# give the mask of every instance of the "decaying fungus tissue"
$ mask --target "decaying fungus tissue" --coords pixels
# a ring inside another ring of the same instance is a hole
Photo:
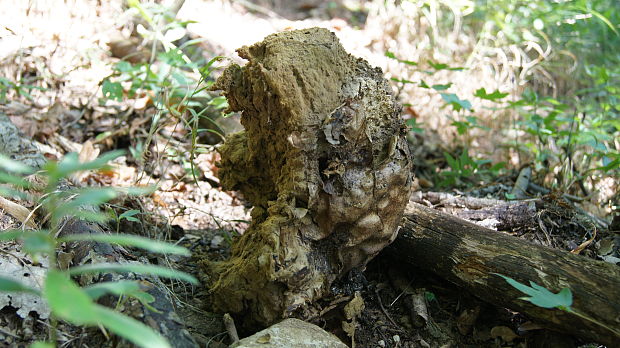
[[[251,226],[233,245],[231,258],[223,263],[206,263],[211,277],[214,309],[242,315],[245,325],[268,325],[282,318],[303,312],[305,305],[328,294],[332,281],[354,268],[361,268],[396,237],[397,229],[407,201],[412,178],[410,156],[398,105],[380,69],[371,68],[366,61],[354,57],[345,52],[335,35],[326,29],[314,28],[271,34],[261,42],[238,50],[239,55],[249,62],[244,66],[233,65],[227,68],[213,86],[213,90],[222,90],[229,102],[229,111],[241,111],[245,131],[230,136],[220,150],[221,158],[219,176],[224,189],[240,191],[253,205]]]

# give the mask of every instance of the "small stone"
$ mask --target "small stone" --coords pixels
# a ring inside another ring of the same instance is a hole
[[[287,348],[291,347],[300,348],[313,348],[317,347],[332,348],[348,348],[337,337],[315,325],[298,319],[290,318],[282,321],[249,337],[242,339],[237,343],[230,347],[241,348]]]
[[[223,236],[217,235],[213,237],[210,244],[211,249],[219,249],[222,247],[223,243],[225,240]]]

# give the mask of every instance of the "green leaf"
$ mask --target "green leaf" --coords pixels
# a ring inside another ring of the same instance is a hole
[[[172,66],[181,66],[185,64],[185,62],[183,58],[183,54],[180,50],[176,49],[174,49],[167,52],[163,52],[157,55],[159,60]]]
[[[211,72],[211,68],[213,64],[222,60],[226,58],[222,56],[216,56],[207,62],[203,67],[199,69],[201,76],[204,80],[208,80]]]
[[[117,82],[112,82],[108,79],[107,78],[103,80],[102,89],[103,94],[105,98],[112,100],[122,101],[123,93],[123,89],[121,83]]]
[[[7,183],[18,187],[23,189],[28,188],[30,187],[30,183],[21,177],[12,175],[5,172],[0,172],[0,183]]]
[[[55,348],[55,344],[54,343],[39,341],[37,341],[35,342],[28,347],[30,348]]]
[[[436,63],[430,60],[427,60],[428,64],[435,70],[438,71],[442,70],[459,71],[464,70],[464,67],[450,67],[446,64],[440,63]]]
[[[419,82],[419,87],[428,89],[432,88],[423,80],[421,80],[420,84]]]
[[[196,278],[186,273],[168,268],[159,266],[139,264],[125,264],[103,263],[98,263],[96,264],[91,264],[70,268],[68,274],[73,275],[97,273],[112,272],[127,273],[131,272],[141,274],[145,274],[154,275],[167,278],[183,280],[192,284],[199,284]]]
[[[4,169],[6,171],[21,174],[30,174],[34,172],[34,169],[19,162],[11,159],[4,155],[0,153],[0,169]]]
[[[135,70],[136,70],[132,64],[126,61],[119,61],[116,65],[115,69],[120,72],[123,73],[129,73],[134,71]]]
[[[460,170],[460,166],[456,159],[449,154],[448,152],[444,152],[444,156],[448,164],[451,168],[456,170]]]
[[[410,80],[404,79],[400,79],[393,77],[389,79],[392,81],[393,81],[405,84],[413,84],[416,83]]]
[[[93,241],[107,243],[115,243],[120,245],[136,247],[157,253],[174,254],[186,256],[190,256],[190,251],[183,247],[171,244],[133,235],[121,234],[71,234],[60,238],[59,241]]]
[[[135,281],[125,280],[126,281],[104,282],[99,283],[83,288],[83,289],[92,300],[96,300],[103,296],[107,294],[113,294],[119,296],[129,294],[140,290],[139,282]]]
[[[459,111],[463,109],[467,110],[471,110],[472,109],[471,104],[468,100],[461,100],[456,94],[450,93],[440,93],[441,96],[444,101],[448,104],[452,106],[455,111]]]
[[[572,304],[572,292],[567,288],[563,288],[559,293],[555,294],[543,287],[532,281],[530,281],[530,286],[521,283],[509,277],[497,273],[493,273],[503,278],[512,286],[518,290],[530,296],[531,297],[521,297],[522,300],[528,301],[537,306],[543,308],[557,308],[569,311]]]
[[[55,244],[53,238],[46,232],[39,230],[35,231],[29,231],[23,235],[23,250],[30,254],[39,254],[37,253],[48,254],[54,252],[55,248]]]
[[[86,292],[81,289],[63,272],[51,268],[46,276],[43,293],[54,315],[63,320],[76,325],[96,325],[98,321],[98,314],[95,305]]]
[[[132,217],[136,215],[141,213],[139,212],[141,211],[133,209],[131,210],[126,211],[119,216],[119,220],[125,219],[132,222],[140,222],[140,220],[134,217]]]
[[[606,25],[618,36],[620,36],[620,34],[610,20],[599,12],[592,9],[591,8],[589,9],[583,6],[573,6],[577,9],[593,15],[603,22]]]
[[[393,59],[397,59],[394,53],[390,52],[391,51],[386,51],[385,54],[386,57]]]
[[[0,291],[7,292],[25,292],[40,295],[39,291],[28,286],[20,282],[6,277],[0,276]]]
[[[25,251],[31,254],[38,253],[48,253],[54,250],[54,240],[49,235],[48,230],[26,230],[12,229],[0,233],[0,241],[15,240],[19,240],[23,241],[23,247]]]
[[[411,118],[405,121],[405,122],[408,127],[409,125],[409,130],[415,133],[423,133],[424,129],[418,126],[419,124],[415,118]]]
[[[446,90],[452,86],[454,84],[450,82],[451,83],[445,84],[436,84],[432,85],[432,88],[438,91]]]
[[[170,344],[158,333],[144,324],[134,319],[118,313],[108,308],[101,306],[95,306],[95,312],[99,320],[99,323],[119,336],[124,338],[140,347],[149,348],[171,348]]]
[[[28,233],[28,231],[16,229],[10,229],[12,230],[8,230],[1,232],[0,233],[0,241],[16,240],[20,240],[23,238],[24,234]]]
[[[170,347],[166,340],[157,333],[145,325],[133,319],[115,312],[112,310],[94,303],[85,291],[81,289],[62,272],[55,270],[49,270],[45,281],[44,294],[53,313],[61,319],[76,325],[102,325],[111,331],[141,347]]]
[[[154,185],[150,185],[152,186],[136,187],[116,188],[117,191],[128,195],[136,196],[140,196],[149,195],[156,191],[157,189],[158,188]]]
[[[60,162],[49,162],[45,164],[43,168],[46,170],[50,178],[50,182],[49,185],[55,186],[57,181],[61,178],[65,178],[70,174],[76,172],[90,170],[106,169],[110,167],[106,163],[124,154],[124,150],[115,150],[103,154],[93,161],[83,163],[79,161],[79,157],[77,153],[74,152],[66,154]]]
[[[84,288],[88,295],[94,300],[95,300],[107,294],[113,294],[117,296],[121,296],[123,295],[135,297],[146,303],[150,303],[154,301],[154,297],[141,289],[138,281],[122,280],[121,281],[105,282],[98,283]]]
[[[91,188],[76,190],[77,194],[74,199],[59,204],[55,201],[54,203],[58,204],[53,211],[54,218],[58,219],[65,216],[78,216],[89,219],[94,216],[98,220],[99,218],[98,213],[89,212],[80,208],[87,207],[96,207],[117,197],[118,194],[114,188],[103,187],[101,188]]]
[[[398,61],[407,65],[413,66],[417,66],[419,64],[416,62],[407,60],[403,60],[396,57],[394,53],[387,51],[386,50],[385,55],[386,57],[397,60]]]
[[[489,94],[486,92],[485,88],[481,88],[477,90],[476,89],[474,96],[478,97],[482,99],[493,101],[501,99],[509,95],[507,94],[509,93],[502,93],[497,90]]]
[[[24,200],[30,200],[31,196],[27,193],[23,191],[13,189],[9,187],[0,185],[0,196],[5,197],[11,197],[18,198]]]
[[[156,299],[150,294],[140,288],[140,284],[136,281],[122,281],[108,282],[101,282],[85,288],[84,289],[89,296],[94,300],[95,300],[107,294],[113,294],[117,296],[129,296],[137,299],[146,307],[155,312],[160,312],[149,305]]]
[[[502,161],[495,164],[488,169],[496,175],[498,174],[500,170],[506,167],[506,162],[504,162]]]
[[[450,124],[457,128],[457,133],[460,135],[462,135],[466,133],[470,126],[468,122],[458,121],[454,121]]]
[[[228,102],[226,98],[222,96],[219,96],[212,99],[208,102],[208,105],[214,106],[217,109],[224,109],[228,107]]]

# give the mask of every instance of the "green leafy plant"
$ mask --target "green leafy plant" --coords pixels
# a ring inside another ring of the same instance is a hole
[[[7,93],[12,90],[18,95],[26,98],[32,101],[32,97],[29,92],[34,89],[39,90],[48,90],[42,87],[12,81],[4,77],[0,77],[0,104],[6,103],[7,99]]]
[[[56,339],[56,320],[60,319],[75,325],[86,326],[101,326],[141,347],[171,347],[167,341],[145,324],[96,303],[97,299],[106,294],[110,294],[124,298],[134,297],[148,307],[155,300],[151,295],[141,290],[138,281],[122,281],[101,283],[81,288],[71,277],[84,274],[95,274],[105,272],[135,273],[182,280],[195,284],[197,280],[188,274],[165,267],[141,264],[125,264],[103,263],[82,265],[64,270],[59,268],[56,261],[56,252],[62,248],[63,243],[78,241],[95,241],[139,248],[155,253],[189,255],[189,251],[182,247],[133,235],[113,234],[74,234],[57,237],[65,218],[77,218],[88,221],[101,222],[108,220],[110,216],[97,211],[98,206],[115,198],[120,194],[138,195],[150,192],[152,189],[132,188],[117,189],[106,187],[58,191],[56,187],[62,179],[75,172],[105,168],[108,161],[123,154],[118,151],[106,154],[91,162],[81,163],[75,153],[68,154],[59,162],[48,162],[41,173],[47,182],[39,199],[25,190],[35,188],[21,176],[34,173],[33,169],[0,155],[0,183],[10,184],[13,188],[2,187],[1,195],[19,194],[22,198],[32,200],[43,206],[50,215],[49,229],[33,230],[11,230],[0,232],[0,241],[16,240],[23,244],[22,249],[35,260],[45,258],[50,262],[41,289],[32,288],[12,278],[0,277],[0,292],[25,292],[38,295],[45,299],[52,313],[51,322],[52,326],[50,343],[38,342],[34,347],[54,347]],[[129,210],[118,217],[131,220],[138,212]]]
[[[482,159],[477,160],[471,157],[466,147],[457,158],[444,151],[444,157],[450,169],[438,173],[438,186],[461,186],[474,180],[489,179],[498,175],[501,169],[507,164],[503,161],[492,165],[490,160]],[[486,131],[490,129],[480,124],[478,118],[473,114],[474,110],[470,101],[466,99],[462,99],[456,94],[446,92],[454,84],[450,83],[428,85],[423,79],[418,83],[404,79],[394,78],[390,79],[402,85],[413,84],[419,87],[439,94],[444,102],[444,107],[450,107],[457,116],[446,116],[452,119],[451,125],[455,127],[458,134],[466,137],[470,130],[476,128]],[[502,93],[497,90],[489,93],[482,87],[475,92],[474,96],[486,100],[497,102],[506,97],[508,93]],[[448,65],[431,61],[426,61],[430,69],[422,71],[429,75],[441,70],[464,71],[464,67],[452,67]],[[400,59],[392,52],[386,52],[385,56],[417,69],[420,65],[416,62]],[[410,131],[419,133],[423,130],[417,125],[415,117],[405,122],[410,127]]]
[[[444,151],[444,157],[450,169],[445,170],[440,172],[439,175],[440,180],[437,184],[441,187],[450,186],[460,186],[474,180],[482,180],[497,176],[500,170],[505,167],[505,162],[500,162],[490,166],[491,161],[486,159],[476,160],[469,155],[467,148],[465,148],[458,157],[454,157],[448,153]]]
[[[530,286],[521,283],[509,277],[499,274],[493,273],[501,277],[512,286],[518,290],[528,295],[530,297],[521,297],[520,299],[530,302],[538,307],[547,308],[557,308],[566,311],[571,311],[571,307],[573,300],[572,293],[569,288],[564,288],[556,294],[530,280]]]
[[[102,105],[112,101],[139,99],[149,107],[153,107],[157,110],[152,119],[148,135],[145,140],[137,140],[135,145],[130,146],[130,154],[141,164],[144,160],[144,152],[148,149],[152,139],[157,133],[161,126],[172,119],[191,131],[192,143],[189,160],[184,156],[177,156],[177,152],[185,155],[186,151],[165,151],[174,161],[182,157],[183,166],[188,174],[196,179],[198,170],[194,164],[195,154],[209,151],[198,143],[198,137],[207,132],[212,133],[223,139],[225,134],[218,123],[219,118],[229,116],[221,113],[227,106],[227,100],[222,96],[213,96],[207,90],[213,83],[211,76],[215,63],[224,58],[219,56],[206,61],[197,49],[197,45],[202,39],[184,40],[185,28],[190,22],[177,21],[174,13],[164,6],[156,3],[142,3],[137,0],[130,0],[128,4],[132,12],[142,18],[146,24],[138,27],[138,31],[151,48],[151,57],[148,62],[132,63],[123,60],[115,64],[111,75],[101,81],[102,97],[99,101]],[[102,138],[111,134],[102,134]]]
[[[530,286],[521,283],[509,277],[496,273],[491,273],[504,279],[509,285],[529,296],[518,298],[520,299],[542,308],[556,308],[577,316],[596,325],[603,327],[612,332],[618,332],[617,329],[611,328],[595,319],[570,307],[573,303],[573,296],[571,290],[568,288],[561,289],[558,293],[554,293],[532,281],[530,281]]]
[[[507,135],[503,147],[513,149],[510,159],[519,161],[518,166],[531,162],[541,177],[545,177],[554,188],[566,191],[580,190],[583,195],[589,195],[603,176],[617,177],[620,172],[620,145],[616,140],[620,135],[620,58],[616,51],[620,43],[620,9],[616,0],[582,0],[551,2],[542,0],[522,1],[499,0],[490,2],[479,0],[471,1],[459,5],[433,0],[420,5],[419,15],[425,17],[432,26],[433,51],[443,53],[442,41],[452,42],[450,38],[475,34],[474,45],[465,62],[466,67],[494,62],[492,68],[512,76],[512,86],[528,86],[521,96],[506,103],[504,92],[478,89],[474,96],[496,104],[491,108],[498,116],[509,115],[512,120],[496,131]],[[472,139],[468,139],[468,131],[481,125],[475,114],[469,110],[469,100],[449,91],[450,83],[430,85],[424,81],[416,82],[400,78],[393,78],[400,88],[408,83],[440,93],[447,107],[456,110],[451,121],[460,136],[464,136],[463,142],[473,153]],[[401,58],[389,51],[386,56],[419,71],[430,75],[439,70],[459,70],[437,62],[414,62]],[[505,64],[511,60],[521,65]],[[422,71],[421,65],[429,66]]]

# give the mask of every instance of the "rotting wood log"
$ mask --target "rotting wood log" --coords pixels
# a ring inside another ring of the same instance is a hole
[[[492,228],[502,231],[514,231],[522,228],[531,227],[535,227],[538,223],[536,219],[538,199],[531,200],[509,201],[474,197],[456,196],[448,193],[436,192],[413,192],[409,201],[429,206],[441,206],[443,212],[448,213],[473,222],[481,222],[485,220],[494,220],[483,226]]]
[[[193,348],[199,346],[186,330],[182,321],[175,311],[175,307],[163,284],[158,278],[146,275],[102,273],[96,276],[92,276],[87,280],[82,278],[83,285],[89,285],[101,281],[124,280],[134,280],[139,281],[141,289],[153,296],[155,300],[149,305],[159,312],[155,312],[136,301],[126,302],[123,311],[140,320],[159,332],[178,348]],[[34,142],[22,134],[6,115],[0,113],[0,153],[6,155],[14,160],[34,168],[40,168],[46,161]],[[71,264],[76,265],[95,262],[108,262],[125,263],[129,262],[123,255],[123,249],[109,244],[89,241],[69,243],[64,253],[57,258],[66,265]],[[87,222],[70,216],[63,223],[61,235],[95,233],[105,233],[104,230],[111,231],[106,227],[99,224]],[[63,182],[59,185],[59,190],[68,189],[67,183]],[[117,301],[111,301],[108,305],[115,306]]]
[[[416,203],[409,203],[397,240],[385,250],[389,255],[413,266],[431,271],[474,294],[484,301],[520,312],[552,329],[613,347],[620,347],[620,267],[615,265],[575,255],[564,251],[547,248],[509,235],[484,228],[462,219],[428,208]],[[572,312],[538,307],[518,298],[525,295],[514,288],[503,279],[493,273],[501,274],[526,284],[532,281],[554,292],[568,287],[573,293]]]
[[[380,69],[373,68],[365,61],[347,53],[334,34],[326,29],[311,28],[271,34],[259,43],[238,49],[238,54],[249,62],[244,66],[230,65],[212,87],[222,90],[229,103],[229,111],[242,111],[241,121],[246,131],[229,136],[219,150],[222,158],[218,175],[224,189],[240,191],[253,205],[251,226],[233,245],[230,259],[220,263],[204,261],[209,279],[214,309],[235,315],[242,327],[265,326],[292,315],[304,316],[306,305],[328,294],[333,282],[353,268],[361,268],[396,237],[396,231],[408,198],[400,193],[408,190],[412,181],[411,162],[404,123],[400,116],[401,109]]]

